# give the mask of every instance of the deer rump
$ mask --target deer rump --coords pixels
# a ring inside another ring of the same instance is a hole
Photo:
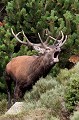
[[[33,85],[38,79],[39,81],[39,78],[43,76],[43,77],[47,77],[45,76],[50,72],[51,68],[55,65],[55,63],[59,62],[59,61],[58,57],[61,50],[60,47],[64,44],[67,39],[67,35],[65,38],[64,36],[62,32],[61,32],[62,34],[62,38],[59,40],[56,39],[50,36],[47,36],[50,37],[50,38],[55,40],[54,44],[50,46],[49,44],[49,47],[47,43],[48,39],[48,38],[47,38],[46,42],[43,43],[43,42],[41,38],[39,34],[39,36],[41,43],[39,44],[35,44],[30,42],[25,35],[23,31],[22,31],[24,36],[27,40],[27,42],[24,42],[19,39],[18,36],[20,33],[19,31],[19,33],[15,35],[15,34],[12,29],[12,33],[17,40],[21,43],[25,45],[31,46],[32,48],[36,50],[40,53],[42,53],[38,56],[20,56],[13,58],[6,66],[6,70],[5,68],[6,74],[6,80],[5,78],[7,87],[8,101],[8,108],[10,108],[11,104],[11,85],[13,81],[14,83],[14,102],[15,102],[24,96],[24,95],[26,91],[27,90],[31,89]]]

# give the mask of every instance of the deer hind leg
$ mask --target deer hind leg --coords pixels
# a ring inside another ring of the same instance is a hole
[[[11,86],[12,82],[11,78],[7,75],[6,76],[6,80],[7,92],[8,101],[8,105],[7,108],[9,109],[11,106]]]
[[[23,94],[21,88],[20,90],[20,86],[16,84],[15,88],[14,89],[14,104],[15,102],[20,100],[21,97],[22,99]]]

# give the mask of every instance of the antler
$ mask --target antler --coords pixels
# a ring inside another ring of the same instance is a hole
[[[16,34],[14,32],[12,28],[11,29],[12,33],[16,39],[17,40],[22,44],[27,45],[30,47],[31,47],[35,50],[36,50],[40,53],[44,53],[44,52],[47,47],[43,42],[39,33],[38,34],[39,38],[41,42],[42,43],[37,44],[31,43],[27,37],[26,36],[23,30],[21,30],[23,31]],[[28,42],[21,41],[18,37],[18,36],[21,32],[22,33],[24,37],[27,41]]]
[[[31,47],[35,50],[38,51],[38,52],[43,54],[45,51],[46,50],[54,47],[53,46],[55,46],[59,48],[65,43],[67,39],[67,34],[65,37],[62,31],[61,32],[62,37],[61,38],[60,40],[55,38],[48,34],[50,34],[50,33],[48,29],[46,29],[46,35],[48,36],[45,42],[44,43],[39,33],[38,34],[39,38],[41,42],[42,43],[37,44],[31,43],[26,36],[23,30],[20,32],[16,34],[14,32],[12,28],[11,29],[12,33],[16,39],[17,40],[22,44],[27,45]],[[24,37],[27,41],[28,42],[21,41],[18,37],[18,36],[21,32],[22,33]],[[51,46],[48,46],[47,44],[49,40],[49,38],[53,39],[55,41],[53,45]]]
[[[60,47],[64,45],[63,44],[66,42],[67,38],[67,34],[65,37],[62,31],[61,32],[62,38],[59,40],[56,41],[59,43],[55,44]]]
[[[50,37],[52,39],[55,41],[53,45],[61,47],[66,41],[67,39],[67,34],[65,37],[62,31],[60,31],[62,36],[61,39],[57,39],[53,37],[50,35],[49,34],[49,30],[47,30],[46,33],[47,37],[48,36],[46,41],[44,42],[47,43]]]
[[[39,33],[38,34],[39,38],[43,47],[44,47],[46,50],[47,46],[44,42],[43,44],[43,41]]]
[[[32,44],[25,35],[23,31],[22,32],[25,38],[26,38],[27,42],[21,41],[18,37],[18,36],[21,32],[20,32],[16,34],[14,32],[12,28],[11,29],[12,33],[16,39],[17,40],[22,44],[27,45],[28,43],[29,46],[33,46],[33,42]]]

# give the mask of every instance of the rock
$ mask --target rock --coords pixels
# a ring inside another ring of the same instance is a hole
[[[25,103],[23,102],[17,102],[4,114],[7,115],[16,115],[25,111]]]

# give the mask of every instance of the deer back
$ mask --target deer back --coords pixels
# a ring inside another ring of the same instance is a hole
[[[6,66],[6,70],[7,74],[11,76],[12,78],[13,76],[18,79],[19,79],[20,75],[21,76],[25,77],[23,76],[27,75],[28,70],[30,67],[30,66],[32,63],[37,57],[35,56],[20,56],[13,58]]]

